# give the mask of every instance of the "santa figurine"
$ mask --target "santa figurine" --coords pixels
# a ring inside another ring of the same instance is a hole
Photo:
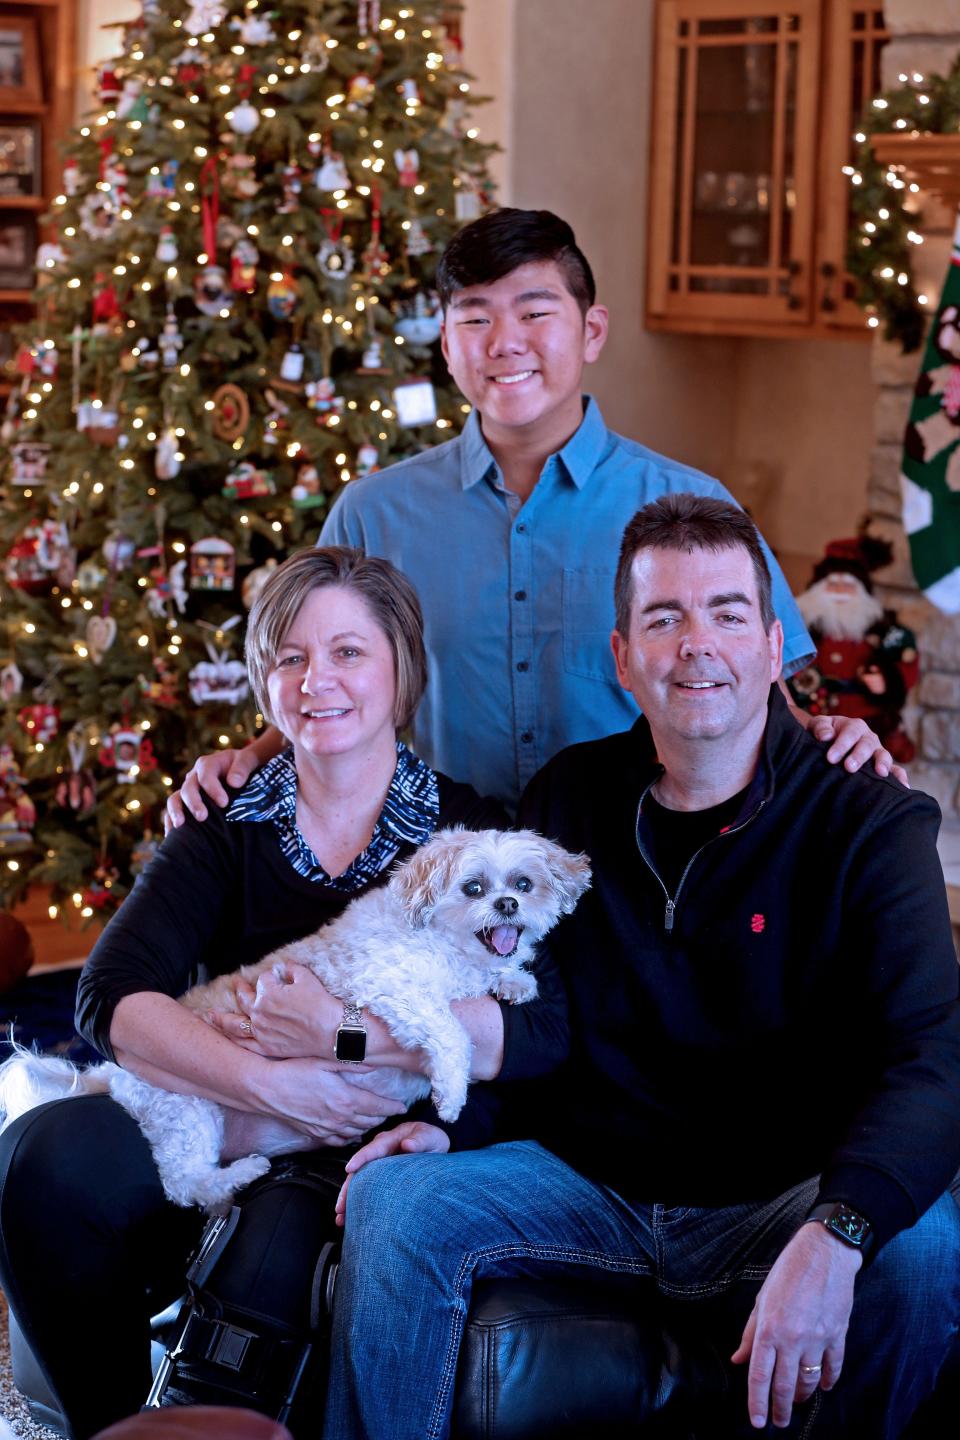
[[[915,638],[874,596],[870,573],[890,563],[893,551],[886,541],[862,533],[856,537],[829,543],[823,559],[815,566],[811,583],[796,602],[818,650],[812,665],[791,677],[788,684],[797,705],[812,714],[840,715],[861,718],[874,730],[898,763],[909,763],[916,749],[903,727],[901,713],[909,691],[918,682],[919,662]]]

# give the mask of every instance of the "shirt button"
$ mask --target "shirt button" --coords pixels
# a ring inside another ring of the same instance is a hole
[[[527,597],[527,592],[523,590],[518,590],[514,596],[515,600],[520,601],[524,601]]]
[[[533,739],[533,733],[525,730],[520,737],[522,743],[527,744],[532,743]]]
[[[525,661],[519,661],[516,666],[517,671],[522,673],[529,671],[529,662]]]
[[[526,533],[526,525],[523,523],[521,523],[516,526],[516,531],[521,534]]]

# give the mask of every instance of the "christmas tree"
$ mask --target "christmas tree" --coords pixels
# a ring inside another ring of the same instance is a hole
[[[467,412],[439,357],[439,307],[431,284],[438,255],[456,227],[490,203],[484,147],[470,121],[469,83],[460,65],[452,6],[424,0],[388,5],[372,0],[145,0],[142,17],[122,28],[121,54],[99,74],[99,105],[67,146],[63,189],[54,206],[55,237],[39,251],[38,316],[16,358],[19,378],[3,427],[4,490],[0,496],[0,901],[9,905],[34,881],[88,917],[108,917],[154,849],[166,795],[195,755],[249,738],[263,722],[249,695],[241,654],[245,613],[271,565],[315,538],[327,508],[344,482],[455,434]]]

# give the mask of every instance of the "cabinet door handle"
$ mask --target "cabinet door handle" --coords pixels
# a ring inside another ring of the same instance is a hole
[[[793,280],[802,273],[802,263],[798,260],[794,259],[789,262],[787,268],[789,277],[787,283],[786,293],[787,297],[787,305],[789,310],[796,310],[803,307],[804,301],[802,297],[793,293]]]
[[[825,261],[820,265],[820,275],[828,283],[824,284],[820,306],[821,311],[831,313],[837,311],[837,302],[833,295],[833,289],[838,273],[838,267],[831,262]]]

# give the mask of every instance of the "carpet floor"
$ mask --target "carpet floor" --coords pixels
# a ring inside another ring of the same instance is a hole
[[[8,1338],[6,1301],[0,1293],[0,1415],[8,1424],[14,1435],[23,1440],[63,1440],[55,1432],[46,1427],[37,1424],[31,1419],[25,1400],[15,1387],[12,1379]]]

